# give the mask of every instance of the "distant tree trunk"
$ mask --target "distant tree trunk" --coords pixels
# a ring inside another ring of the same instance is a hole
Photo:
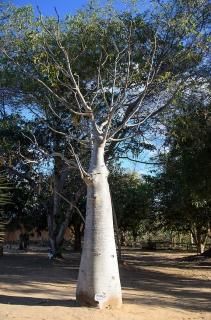
[[[171,242],[172,248],[175,248],[175,242],[176,244],[174,232],[172,230],[171,235]]]
[[[66,214],[65,219],[59,227],[59,229],[56,236],[55,240],[56,250],[57,252],[57,256],[61,256],[61,252],[63,243],[64,241],[64,237],[66,230],[67,229],[73,213],[73,209],[71,206]]]
[[[120,239],[121,246],[125,246],[126,244],[125,233],[126,232],[122,231],[121,230]]]
[[[193,237],[194,242],[197,248],[197,254],[201,254],[204,253],[205,249],[206,242],[208,237],[208,227],[197,226],[192,228],[191,233]]]
[[[100,308],[111,307],[120,307],[122,303],[121,289],[115,243],[114,234],[112,208],[110,193],[108,182],[108,171],[105,164],[104,157],[104,145],[95,140],[92,152],[89,173],[90,178],[87,182],[87,205],[84,242],[80,266],[76,296],[78,302],[83,305],[96,306]]]
[[[3,249],[5,237],[6,230],[6,226],[11,222],[12,218],[11,218],[7,221],[2,217],[0,217],[0,256],[3,256]]]
[[[58,238],[58,235],[59,229],[56,223],[56,219],[58,216],[60,212],[60,207],[61,199],[58,193],[62,193],[66,177],[68,172],[66,167],[64,163],[59,157],[55,157],[54,183],[53,188],[53,205],[52,210],[49,211],[48,216],[48,227],[49,239],[51,251],[52,256],[54,257],[61,256],[61,246],[63,242],[62,233],[61,231]]]
[[[182,241],[180,240],[182,240],[182,236],[180,232],[178,232],[178,238],[179,246],[180,246]]]
[[[5,233],[5,226],[2,219],[0,219],[0,256],[3,256],[3,248]]]
[[[80,223],[76,223],[73,225],[74,229],[74,237],[75,235],[74,242],[74,251],[81,251],[82,246],[81,245],[81,225]]]
[[[60,243],[62,243],[64,238],[65,232],[68,226],[73,215],[74,211],[77,206],[79,200],[82,196],[84,191],[84,185],[82,185],[82,187],[76,192],[72,201],[72,202],[69,203],[70,205],[68,212],[66,214],[65,219],[60,226],[59,230],[56,237],[56,243],[58,247]],[[75,234],[75,242],[74,247],[76,251],[81,251],[81,217],[77,217],[79,221],[77,221],[74,225],[73,223]],[[78,215],[78,211],[77,209],[77,213]]]
[[[133,242],[133,246],[137,246],[136,245],[138,234],[134,229],[132,232]]]
[[[204,253],[205,249],[205,243],[197,243],[197,254],[201,254]]]
[[[119,234],[118,221],[117,223],[117,218],[113,202],[112,200],[112,205],[113,217],[114,229],[115,233],[115,237],[118,250],[118,256],[120,262],[122,258],[121,243]]]
[[[191,240],[191,245],[195,244],[194,243],[194,241],[192,233],[191,232],[191,237],[190,242]]]
[[[0,256],[3,256],[3,251],[4,237],[5,236],[4,225],[3,226],[1,219],[0,222]]]

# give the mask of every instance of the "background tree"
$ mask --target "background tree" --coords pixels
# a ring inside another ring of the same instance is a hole
[[[128,173],[121,170],[112,170],[109,180],[110,184],[113,204],[117,218],[118,226],[120,234],[121,240],[121,245],[126,245],[127,241],[125,237],[129,234],[133,239],[133,243],[136,244],[137,238],[143,236],[149,229],[150,220],[152,197],[152,190],[150,184],[141,177],[141,176],[134,172]]]
[[[162,160],[165,160],[165,164],[157,182],[157,208],[161,215],[161,221],[169,227],[176,230],[185,231],[190,231],[193,237],[194,243],[196,244],[198,253],[203,253],[208,235],[210,230],[211,215],[210,202],[210,164],[211,147],[210,142],[211,135],[210,108],[210,103],[208,89],[206,89],[202,100],[202,95],[198,92],[194,95],[188,96],[186,99],[182,98],[178,100],[178,113],[168,123],[168,131],[166,139],[166,143],[169,149],[168,153],[162,156]]]
[[[4,255],[3,254],[3,247],[5,234],[6,226],[10,221],[8,218],[7,212],[6,214],[4,208],[11,200],[10,190],[10,187],[5,177],[1,171],[0,178],[0,256]]]

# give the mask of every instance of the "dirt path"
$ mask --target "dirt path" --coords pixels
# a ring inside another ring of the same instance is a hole
[[[75,302],[75,292],[79,261],[79,254],[73,253],[66,255],[64,261],[51,262],[47,258],[46,253],[29,252],[25,253],[7,253],[0,261],[0,320],[81,320],[166,320],[197,320],[211,320],[211,260],[198,263],[180,261],[182,254],[158,252],[154,253],[130,250],[123,251],[124,262],[120,267],[121,280],[123,289],[124,304],[121,310],[107,310],[103,311],[77,306]]]

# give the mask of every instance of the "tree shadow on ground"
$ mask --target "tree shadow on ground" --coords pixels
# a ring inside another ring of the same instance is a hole
[[[123,259],[125,262],[120,270],[123,288],[127,291],[131,291],[132,298],[126,295],[125,300],[126,302],[140,304],[170,308],[178,308],[183,310],[196,311],[202,311],[211,312],[211,280],[211,270],[210,261],[204,262],[202,266],[196,266],[190,263],[189,265],[183,264],[183,260],[180,258],[175,258],[175,253],[170,253],[166,254],[165,252],[159,253],[147,252],[143,252],[135,250],[131,250],[123,255]],[[191,273],[192,269],[194,270],[194,274]]]
[[[128,269],[121,268],[120,272],[121,276],[123,289],[126,291],[125,300],[128,303],[132,303],[159,306],[183,309],[183,310],[198,311],[211,311],[211,281],[209,280],[197,279],[169,274],[157,271],[145,270],[141,269],[136,271],[132,267],[130,273]]]
[[[18,284],[24,282],[37,282],[54,283],[58,284],[67,283],[67,278],[69,283],[74,283],[77,279],[79,265],[80,255],[79,253],[72,253],[68,255],[66,259],[60,260],[49,260],[46,254],[34,253],[35,254],[25,253],[18,254],[5,254],[0,260],[0,282]]]
[[[143,252],[142,250],[134,249],[130,248],[130,250],[122,250],[122,260],[129,260],[133,264],[137,264],[140,266],[151,266],[153,267],[158,266],[162,266],[162,268],[167,268],[176,266],[177,268],[186,269],[190,268],[191,269],[206,269],[211,270],[211,259],[202,256],[197,258],[196,254],[190,254],[185,252],[181,253],[183,257],[174,258],[172,259],[171,255],[174,256],[176,252],[172,251],[156,251],[156,254],[152,251]],[[166,253],[170,254],[167,256],[164,254]],[[158,254],[161,253],[161,255]]]
[[[14,296],[4,295],[0,295],[0,304],[18,305],[37,306],[52,306],[71,307],[80,307],[80,305],[73,299],[66,300],[56,299],[44,299],[31,297],[25,296]]]
[[[152,307],[176,308],[182,310],[211,312],[211,282],[208,278],[204,279],[197,276],[189,276],[183,274],[183,270],[178,274],[174,272],[178,265],[175,257],[168,257],[158,253],[154,254],[149,252],[125,251],[123,257],[125,263],[120,265],[120,272],[123,289],[123,298],[126,303],[144,305]],[[73,298],[77,280],[80,254],[70,253],[65,256],[65,260],[59,261],[49,261],[45,254],[33,253],[24,253],[20,254],[8,254],[0,259],[0,303],[4,304],[25,305],[50,306],[79,307]],[[46,295],[48,289],[49,297],[43,299]],[[183,266],[182,268],[191,271]],[[200,273],[201,270],[195,270]]]

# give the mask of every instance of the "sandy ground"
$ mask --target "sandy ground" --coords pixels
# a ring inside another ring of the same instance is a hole
[[[188,262],[181,259],[185,254],[158,252],[145,252],[131,249],[123,252],[123,262],[120,266],[120,270],[123,293],[124,304],[121,310],[98,310],[91,308],[79,307],[76,303],[74,297],[79,263],[79,254],[75,253],[65,254],[65,261],[49,261],[45,253],[35,252],[20,253],[14,252],[6,253],[4,257],[0,259],[0,320],[111,320],[189,320],[211,320],[211,260],[207,260],[195,262]]]

